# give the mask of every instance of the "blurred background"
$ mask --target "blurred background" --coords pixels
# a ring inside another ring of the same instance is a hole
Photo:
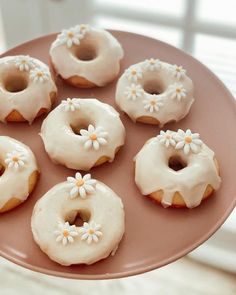
[[[87,23],[101,28],[129,31],[145,35],[162,40],[184,50],[197,58],[212,70],[226,85],[235,97],[236,93],[236,0],[137,0],[133,1],[121,0],[0,0],[0,53],[25,41],[81,23]],[[117,280],[93,282],[75,281],[49,277],[31,272],[0,258],[0,294],[48,294],[97,294],[102,292],[112,294],[158,294],[205,294],[221,294],[227,295],[236,294],[236,213],[235,210],[219,231],[205,243],[186,257],[161,269],[131,278]]]

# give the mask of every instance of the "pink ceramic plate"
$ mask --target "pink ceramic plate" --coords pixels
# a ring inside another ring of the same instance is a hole
[[[159,128],[140,124],[134,124],[123,113],[121,117],[127,131],[127,137],[126,144],[119,153],[112,164],[106,164],[91,170],[92,176],[104,182],[120,195],[125,205],[126,217],[126,231],[116,255],[90,266],[81,265],[68,267],[61,266],[51,261],[38,247],[33,240],[30,228],[30,219],[33,207],[37,199],[58,182],[64,181],[68,175],[73,175],[74,171],[53,164],[46,154],[41,140],[38,134],[43,119],[39,118],[30,126],[26,124],[0,124],[1,135],[9,135],[29,145],[35,153],[41,168],[41,178],[34,192],[26,202],[11,212],[0,215],[0,255],[16,263],[32,270],[48,274],[70,278],[91,279],[102,279],[123,277],[148,271],[160,267],[173,261],[188,253],[209,238],[222,224],[235,206],[236,200],[235,172],[236,168],[236,135],[235,137],[236,115],[235,101],[232,96],[222,83],[204,66],[192,57],[173,47],[157,40],[134,34],[116,31],[111,31],[124,47],[125,57],[122,63],[121,72],[130,65],[149,57],[154,57],[172,63],[183,65],[194,82],[196,100],[188,116],[177,124],[170,124],[164,127],[175,130],[179,128],[189,128],[201,134],[201,138],[215,151],[220,164],[223,181],[221,188],[213,197],[206,201],[199,207],[191,210],[185,209],[164,209],[139,193],[134,183],[133,158],[147,139],[159,133]],[[71,97],[95,97],[114,106],[114,100],[116,81],[106,87],[87,90],[73,88],[58,81],[59,93],[58,103],[62,98]],[[56,35],[50,35],[28,42],[9,51],[3,55],[28,54],[49,63],[49,48]]]

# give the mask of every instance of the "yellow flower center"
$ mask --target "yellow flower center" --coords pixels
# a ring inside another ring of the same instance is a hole
[[[64,231],[63,229],[63,236],[67,238],[69,235],[69,231],[65,229]]]
[[[67,33],[67,35],[69,38],[73,38],[74,37],[74,33],[70,31]]]
[[[131,73],[132,75],[136,75],[137,74],[136,70],[132,70]]]
[[[43,75],[43,73],[41,72],[37,72],[37,76],[40,77],[44,76]]]
[[[131,92],[133,93],[131,94],[136,94],[136,90],[133,89]]]
[[[18,162],[19,158],[16,156],[15,155],[12,159],[13,162]]]
[[[176,92],[179,93],[181,92],[181,89],[180,88],[176,88]]]
[[[81,30],[85,30],[86,29],[86,25],[85,24],[81,24],[80,27]]]
[[[150,103],[153,107],[154,106],[156,105],[156,101],[155,100],[151,100]]]
[[[84,180],[82,179],[80,179],[76,181],[76,185],[79,187],[83,185],[84,185]]]
[[[153,65],[155,64],[155,61],[154,60],[150,60],[150,64]]]
[[[94,234],[94,230],[93,229],[89,229],[88,232],[90,235]]]
[[[90,137],[90,139],[94,141],[95,140],[97,139],[97,135],[95,134],[91,134]]]
[[[185,139],[185,143],[190,144],[192,142],[192,138],[190,136],[186,136]]]
[[[180,66],[179,68],[178,66],[176,69],[177,72],[180,72],[181,70]]]
[[[22,64],[26,64],[28,62],[26,60],[22,60],[21,62]]]
[[[82,187],[80,186],[84,185],[84,180],[82,179],[80,179],[76,181],[76,185],[79,187]]]

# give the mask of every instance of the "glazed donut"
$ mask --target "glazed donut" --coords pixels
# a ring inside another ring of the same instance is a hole
[[[118,149],[124,144],[125,134],[125,129],[119,117],[119,113],[114,110],[110,105],[101,102],[96,99],[90,99],[68,98],[67,100],[63,100],[60,105],[51,112],[43,122],[40,134],[43,140],[46,151],[49,155],[53,162],[62,164],[69,168],[86,171],[107,161],[112,162]]]
[[[32,123],[34,119],[44,113],[49,111],[57,93],[57,88],[51,76],[48,66],[37,59],[23,55],[17,56],[9,56],[0,58],[0,121],[5,122],[13,121],[18,122],[29,121],[27,122]]]
[[[194,100],[193,95],[193,84],[190,78],[186,74],[186,70],[180,66],[168,64],[157,59],[152,58],[133,65],[127,68],[117,83],[116,96],[116,102],[120,109],[124,111],[134,122],[138,121],[143,123],[159,125],[162,126],[168,122],[173,121],[178,121],[187,115]]]
[[[50,51],[51,61],[56,73],[64,80],[71,85],[84,88],[88,88],[96,86],[103,86],[115,79],[119,72],[120,68],[120,61],[123,57],[123,50],[119,42],[107,31],[93,28],[88,25],[84,25],[82,24],[63,31],[58,35],[56,40],[52,44]]]
[[[51,189],[40,199],[36,203],[32,214],[31,225],[34,239],[41,249],[44,252],[54,261],[62,265],[81,264],[91,264],[107,257],[111,254],[114,255],[116,251],[124,233],[124,211],[122,201],[111,189],[101,182],[91,179],[91,174],[86,174],[83,178],[80,173],[76,173],[75,177],[68,177],[66,182],[59,183]],[[83,222],[79,225],[74,225],[75,221],[79,217]]]
[[[192,133],[189,129],[185,132],[180,129],[176,132],[172,131],[161,131],[160,135],[149,140],[146,143],[135,157],[135,182],[143,195],[147,195],[159,202],[165,207],[171,206],[174,207],[184,207],[193,208],[199,205],[202,200],[210,196],[213,192],[219,188],[221,181],[219,174],[219,167],[214,152],[201,141],[198,133]]]
[[[32,191],[36,184],[39,172],[35,157],[33,153],[29,147],[18,141],[10,137],[4,136],[0,136],[0,193],[0,213],[2,213],[10,210],[17,206],[26,200]]]

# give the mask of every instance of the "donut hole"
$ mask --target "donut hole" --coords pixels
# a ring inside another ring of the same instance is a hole
[[[82,123],[81,124],[75,125],[70,125],[71,128],[73,132],[77,135],[81,135],[80,132],[81,129],[83,129],[87,130],[89,125],[90,124]]]
[[[22,91],[27,88],[28,84],[28,82],[25,76],[21,75],[17,74],[19,75],[14,75],[8,76],[6,80],[4,82],[4,86],[7,91],[10,92],[14,93]]]
[[[146,81],[143,86],[144,91],[148,93],[149,94],[154,95],[158,95],[164,92],[164,87],[160,81],[152,80],[148,80],[150,81]]]
[[[83,226],[84,221],[85,222],[88,222],[90,220],[91,214],[89,210],[85,209],[82,209],[71,213],[70,216],[67,216],[66,221],[67,221],[71,224],[73,224],[79,227]]]
[[[4,166],[0,164],[0,177],[4,174],[5,170],[5,167]]]
[[[89,61],[94,60],[97,56],[97,51],[94,45],[90,44],[80,44],[80,46],[77,46],[75,49],[74,54],[76,58],[82,61]]]
[[[175,155],[175,156],[170,157],[168,163],[168,167],[173,170],[175,171],[179,171],[183,169],[187,166],[187,163],[179,156]]]

